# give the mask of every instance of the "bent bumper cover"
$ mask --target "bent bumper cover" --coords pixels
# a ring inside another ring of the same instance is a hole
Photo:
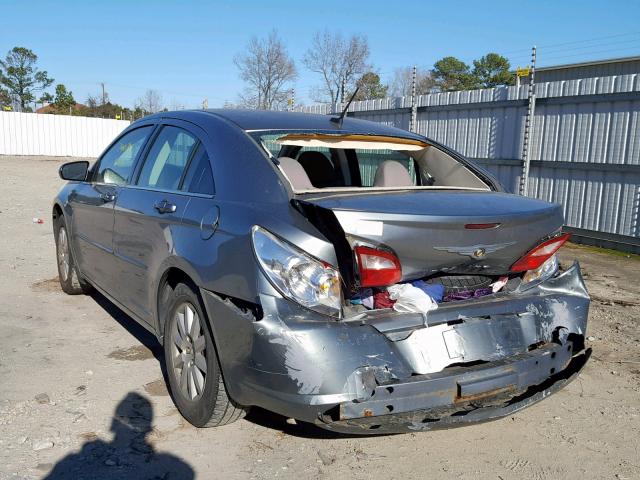
[[[528,291],[503,294],[443,306],[427,316],[384,311],[341,322],[332,321],[268,292],[260,296],[261,318],[206,290],[202,293],[209,316],[227,389],[234,400],[245,405],[256,405],[287,416],[314,423],[332,430],[371,434],[446,427],[499,417],[530,405],[563,386],[582,367],[588,356],[583,345],[588,313],[589,299],[577,265]]]
[[[534,404],[567,385],[577,376],[591,354],[590,349],[572,357],[569,344],[567,349],[557,346],[549,347],[533,354],[526,354],[491,367],[457,374],[450,372],[444,376],[423,378],[417,377],[410,382],[388,386],[379,386],[370,400],[357,403],[351,402],[338,405],[339,419],[334,421],[326,421],[323,427],[330,430],[347,433],[377,434],[442,429],[489,421],[503,417]]]

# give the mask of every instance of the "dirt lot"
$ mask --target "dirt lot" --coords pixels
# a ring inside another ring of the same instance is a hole
[[[62,466],[77,473],[64,478],[228,478],[475,478],[505,479],[524,478],[640,478],[640,260],[575,246],[564,249],[563,260],[580,259],[592,297],[589,337],[595,354],[578,380],[554,396],[514,416],[491,423],[453,430],[370,438],[336,436],[307,425],[288,425],[284,418],[256,409],[248,418],[219,429],[198,430],[182,421],[165,390],[158,358],[161,354],[152,337],[99,295],[70,297],[62,293],[57,283],[50,215],[51,200],[61,184],[56,171],[63,159],[0,157],[0,230],[3,244],[0,253],[0,402],[0,478],[40,478]],[[32,224],[32,217],[44,218],[44,224]]]

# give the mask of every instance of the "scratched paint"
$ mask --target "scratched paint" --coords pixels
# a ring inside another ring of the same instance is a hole
[[[296,382],[300,394],[318,394],[323,381],[323,372],[313,360],[317,346],[306,332],[294,332],[281,328],[278,335],[271,336],[268,343],[281,345],[285,347],[284,358],[284,365],[290,378]]]

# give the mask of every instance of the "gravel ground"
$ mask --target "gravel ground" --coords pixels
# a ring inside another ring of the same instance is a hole
[[[166,393],[158,357],[162,354],[151,335],[99,295],[70,297],[62,293],[57,282],[50,214],[51,200],[61,184],[56,171],[65,158],[0,157],[0,222],[3,247],[0,251],[0,437],[0,478],[189,478],[384,478],[539,479],[564,477],[625,479],[640,478],[640,328],[640,260],[574,245],[563,249],[562,260],[580,259],[593,300],[588,335],[595,353],[579,379],[554,396],[516,415],[491,423],[452,430],[366,438],[334,435],[309,425],[289,425],[283,418],[256,408],[246,419],[219,429],[195,429],[183,421]],[[43,218],[44,224],[32,224],[33,217]],[[58,475],[62,468],[73,474]]]

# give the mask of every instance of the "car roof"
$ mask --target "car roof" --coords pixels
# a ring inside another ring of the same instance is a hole
[[[163,117],[180,118],[197,123],[196,118],[208,115],[220,118],[231,122],[243,130],[248,131],[273,130],[316,130],[375,135],[399,136],[419,139],[423,137],[401,129],[374,122],[346,117],[344,119],[342,127],[330,120],[334,115],[326,115],[292,112],[232,109],[208,109],[204,110],[187,110],[168,112],[162,112],[146,119],[150,119],[154,117]]]

